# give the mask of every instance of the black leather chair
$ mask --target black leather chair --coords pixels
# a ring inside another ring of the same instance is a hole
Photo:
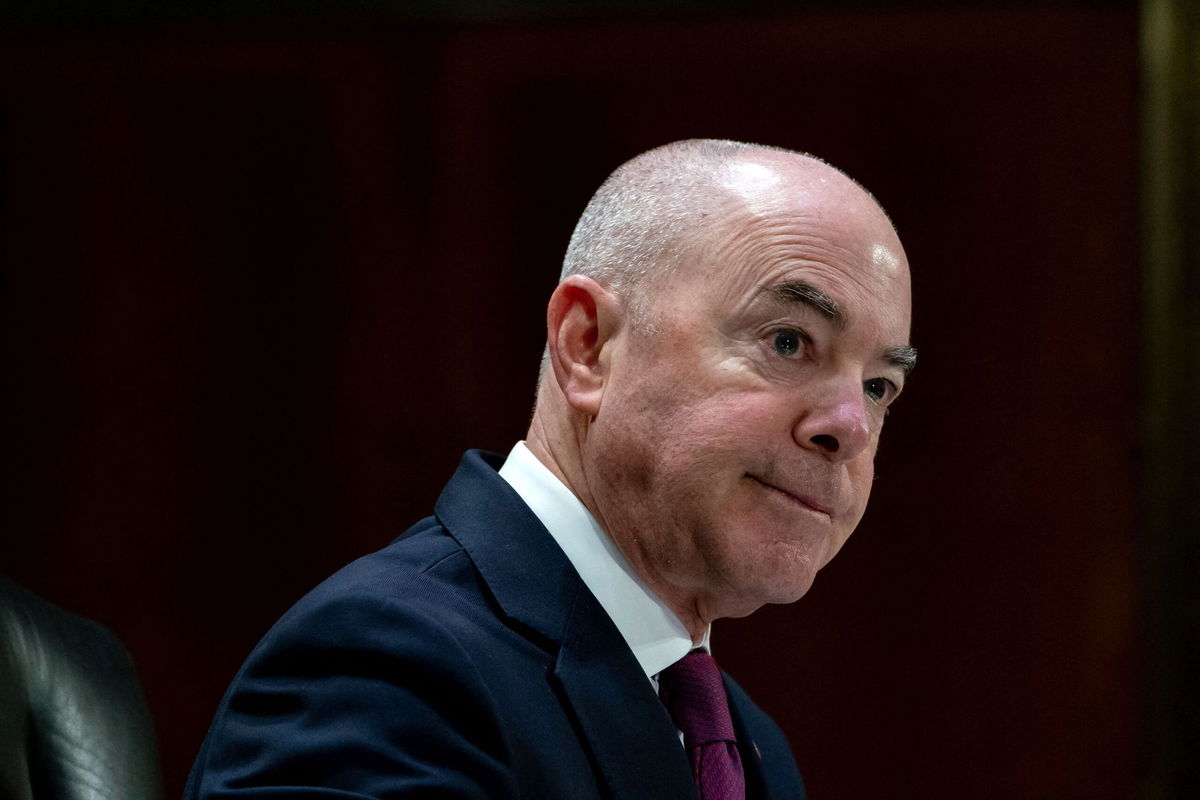
[[[115,636],[97,623],[62,611],[0,575],[0,800],[155,800],[161,797],[161,780],[156,745],[150,716],[130,657]]]

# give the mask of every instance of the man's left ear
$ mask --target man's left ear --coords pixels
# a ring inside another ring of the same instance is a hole
[[[622,306],[615,294],[592,278],[580,275],[572,275],[563,280],[553,293],[547,308],[547,338],[549,357],[556,381],[568,403],[578,411],[592,417],[597,415],[610,370],[614,342],[622,321]]]

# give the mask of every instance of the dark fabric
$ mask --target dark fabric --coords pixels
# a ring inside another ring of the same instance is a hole
[[[681,732],[701,800],[745,800],[745,784],[735,731],[721,674],[712,656],[700,651],[693,651],[663,671],[660,677],[660,694],[672,718]]]
[[[435,506],[435,515],[419,523],[391,545],[344,568],[290,609],[252,652],[221,703],[184,794],[190,800],[222,798],[545,798],[694,798],[693,781],[675,727],[624,641],[546,530],[496,471],[500,457],[470,451]],[[749,769],[760,798],[803,798],[802,783],[781,732],[731,681],[729,690],[739,737],[763,744]]]
[[[149,800],[162,796],[156,743],[149,714],[132,662],[119,641],[105,627],[61,610],[0,576],[0,800]]]

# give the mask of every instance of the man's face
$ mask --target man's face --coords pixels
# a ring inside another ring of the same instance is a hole
[[[628,327],[611,342],[603,398],[588,438],[593,497],[605,525],[622,551],[669,601],[687,598],[702,619],[748,614],[763,604],[795,601],[808,590],[816,572],[837,553],[863,515],[873,478],[873,460],[887,408],[904,385],[910,312],[906,258],[885,216],[848,181],[817,202],[811,194],[770,192],[731,197],[729,214],[705,234],[679,268],[653,288],[650,325]]]

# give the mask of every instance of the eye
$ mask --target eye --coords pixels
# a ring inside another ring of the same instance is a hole
[[[889,380],[882,378],[877,378],[864,381],[864,390],[868,397],[877,403],[885,403],[895,396],[895,385]]]
[[[772,342],[775,352],[779,355],[786,358],[790,358],[794,356],[800,351],[805,338],[803,334],[796,330],[792,329],[782,329],[774,333]]]

